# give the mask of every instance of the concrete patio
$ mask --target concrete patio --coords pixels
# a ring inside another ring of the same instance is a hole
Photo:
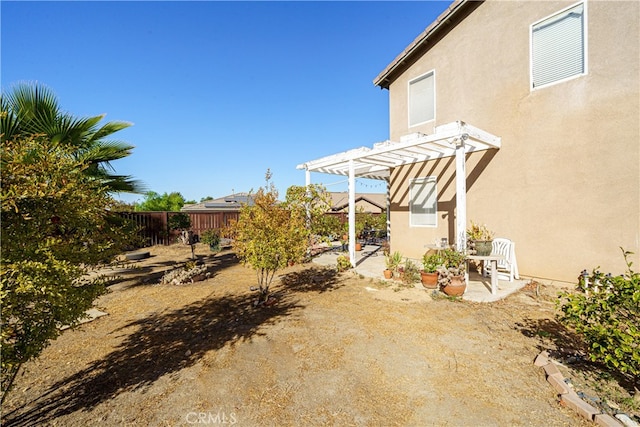
[[[494,302],[502,299],[522,288],[528,282],[525,280],[514,280],[512,283],[507,280],[498,280],[498,290],[496,295],[491,294],[491,283],[490,278],[486,278],[475,272],[470,273],[466,291],[462,299],[474,302]],[[365,277],[374,278],[384,281],[383,272],[385,268],[385,260],[380,246],[369,245],[364,247],[362,251],[356,252],[357,258],[355,272]],[[322,265],[336,266],[337,262],[336,259],[339,255],[347,253],[341,252],[335,247],[333,249],[314,257],[313,262]],[[416,286],[425,290],[427,292],[433,292],[431,290],[424,289],[419,282]]]

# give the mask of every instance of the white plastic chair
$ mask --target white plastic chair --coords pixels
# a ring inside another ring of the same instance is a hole
[[[519,279],[519,275],[515,253],[515,243],[509,239],[503,238],[494,238],[492,244],[492,251],[491,255],[501,255],[505,257],[505,260],[501,260],[497,261],[498,279],[508,280],[512,283],[514,279]],[[491,273],[491,267],[490,263],[485,262],[485,267],[483,273],[484,277],[490,277]]]

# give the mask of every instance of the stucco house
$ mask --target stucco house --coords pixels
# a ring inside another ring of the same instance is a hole
[[[198,203],[184,205],[181,209],[182,212],[194,213],[203,212],[239,212],[241,208],[244,204],[253,205],[253,198],[247,193],[235,193],[226,196],[214,199],[208,199]]]
[[[358,176],[387,180],[391,248],[418,259],[428,245],[443,237],[464,245],[464,232],[471,220],[485,224],[498,235],[515,241],[520,275],[546,280],[574,282],[581,269],[597,267],[616,274],[626,271],[620,247],[636,253],[631,258],[636,268],[640,263],[640,42],[640,2],[573,1],[517,2],[457,0],[374,79],[374,84],[389,91],[390,140],[297,165],[306,171],[307,183],[311,181],[311,171],[347,175],[352,186]]]
[[[355,206],[356,212],[370,213],[375,214],[381,214],[386,213],[386,195],[381,193],[355,193]],[[348,212],[349,208],[349,196],[348,192],[330,192],[329,194],[331,202],[330,212]]]

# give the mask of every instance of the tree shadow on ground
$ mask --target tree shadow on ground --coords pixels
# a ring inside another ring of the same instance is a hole
[[[588,347],[582,337],[555,319],[542,318],[544,319],[525,319],[520,323],[516,323],[516,328],[525,336],[538,339],[537,347],[540,351],[547,350],[552,359],[582,373],[587,377],[596,378],[609,377],[621,387],[631,392],[635,389],[632,379],[612,371],[604,364],[590,360],[588,356]]]
[[[126,287],[133,287],[143,285],[151,285],[159,283],[163,276],[168,272],[185,265],[187,261],[168,261],[140,267],[134,268],[129,271],[116,274],[108,280],[109,287],[121,284],[127,282],[132,282]],[[229,252],[228,253],[213,255],[198,255],[195,261],[198,263],[204,263],[207,267],[207,272],[211,273],[211,277],[215,276],[220,271],[238,264],[238,259],[235,253]]]
[[[253,308],[254,294],[213,296],[169,312],[157,313],[129,324],[119,329],[122,333],[129,328],[135,328],[114,351],[80,371],[54,384],[41,396],[4,416],[3,426],[29,426],[52,422],[58,417],[80,410],[89,410],[97,405],[122,393],[144,389],[163,376],[193,365],[208,351],[220,349],[227,344],[245,341],[254,336],[264,335],[263,327],[274,323],[302,307],[290,298],[283,298],[273,307]]]
[[[296,292],[307,292],[311,291],[320,293],[336,289],[344,285],[338,279],[338,272],[334,268],[313,266],[303,270],[286,274],[281,277],[281,284],[285,289]]]

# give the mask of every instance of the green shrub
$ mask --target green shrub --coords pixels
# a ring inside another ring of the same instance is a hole
[[[560,320],[573,328],[582,335],[589,348],[589,355],[592,361],[602,362],[611,369],[631,379],[637,388],[640,375],[640,274],[631,270],[632,263],[627,258],[632,253],[622,250],[628,270],[624,275],[617,276],[605,275],[595,269],[590,276],[585,270],[581,276],[576,292],[561,292],[558,304],[561,311]]]
[[[186,230],[191,228],[191,220],[188,214],[184,213],[176,213],[169,216],[168,221],[168,226],[170,230]]]
[[[208,229],[201,233],[200,240],[201,242],[208,245],[212,247],[218,247],[220,243],[221,238],[220,237],[220,231],[216,229]]]
[[[341,272],[346,271],[352,268],[352,266],[349,257],[342,255],[341,255],[337,257],[337,268],[338,272]]]
[[[409,259],[406,259],[404,265],[404,274],[402,280],[406,284],[412,284],[420,281],[421,279],[420,270],[418,265],[413,261]]]

